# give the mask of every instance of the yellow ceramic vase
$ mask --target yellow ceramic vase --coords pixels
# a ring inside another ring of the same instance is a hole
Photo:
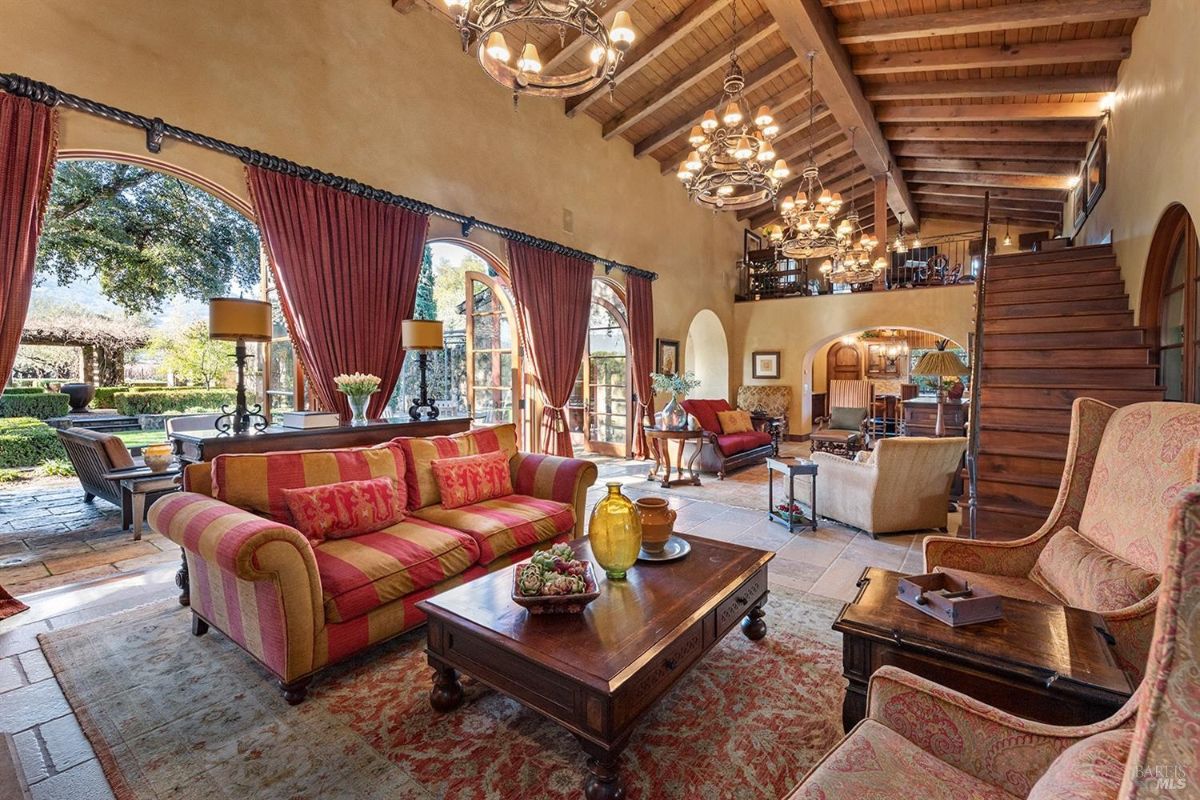
[[[605,571],[610,580],[623,580],[627,571],[636,562],[642,543],[642,530],[639,515],[635,504],[621,493],[619,483],[611,482],[607,484],[608,494],[596,504],[592,511],[589,526],[589,537],[593,554],[597,562]]]

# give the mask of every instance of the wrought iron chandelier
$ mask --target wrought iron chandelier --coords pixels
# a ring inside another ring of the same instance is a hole
[[[821,264],[820,269],[832,283],[859,284],[872,282],[885,270],[887,261],[881,256],[871,260],[879,245],[878,238],[862,229],[856,200],[852,200],[849,211],[834,231],[837,242],[836,251]],[[851,148],[853,151],[857,129],[851,128]]]
[[[777,158],[771,141],[780,129],[769,107],[763,104],[751,115],[751,107],[744,96],[745,79],[737,57],[737,14],[735,1],[733,11],[733,44],[729,68],[724,78],[723,95],[716,108],[707,110],[699,123],[690,130],[688,141],[693,148],[679,167],[677,176],[684,184],[691,199],[701,205],[716,210],[740,210],[775,200],[780,186],[790,173],[786,160]]]
[[[628,12],[620,11],[615,14],[611,28],[607,28],[592,7],[594,0],[483,0],[473,7],[470,0],[444,0],[459,30],[464,52],[469,52],[473,43],[481,66],[494,80],[513,91],[514,105],[521,94],[563,98],[585,93],[605,81],[611,82],[617,68],[636,37]],[[547,74],[536,44],[530,40],[530,32],[540,30],[556,31],[563,45],[568,30],[575,30],[589,43],[587,67],[558,75]],[[515,60],[505,33],[520,45]]]

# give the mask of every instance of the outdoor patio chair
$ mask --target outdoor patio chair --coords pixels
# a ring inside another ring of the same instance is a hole
[[[131,495],[122,491],[119,481],[106,479],[105,475],[118,470],[131,470],[145,465],[142,461],[131,456],[124,442],[114,434],[77,427],[68,429],[59,429],[57,433],[84,491],[84,501],[90,503],[98,496],[122,510],[122,529],[133,526],[133,505]],[[150,504],[159,497],[178,490],[174,488],[148,496],[146,505]]]

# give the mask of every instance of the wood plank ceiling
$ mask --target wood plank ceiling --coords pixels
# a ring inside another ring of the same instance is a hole
[[[1061,229],[1063,203],[1102,112],[1105,95],[1115,89],[1118,66],[1131,52],[1131,35],[1138,19],[1149,12],[1151,0],[737,0],[739,59],[747,78],[746,96],[752,107],[767,102],[783,125],[775,147],[798,174],[812,142],[824,185],[856,201],[866,226],[872,223],[871,177],[891,170],[890,216],[903,209],[910,224],[914,216],[974,221],[981,217],[982,192],[992,189],[999,217]],[[638,37],[617,74],[614,85],[564,101],[564,114],[592,116],[606,139],[621,137],[632,143],[634,154],[659,160],[663,174],[673,174],[688,150],[686,134],[719,101],[733,34],[731,0],[612,0],[597,4],[607,24],[619,9],[630,12]],[[548,70],[582,67],[587,54],[576,39],[553,34],[536,43]],[[738,214],[754,228],[775,222],[779,214],[769,204]],[[818,53],[816,95],[809,97],[805,54],[810,49]],[[861,129],[852,150],[848,130],[852,125]],[[414,0],[394,0],[399,11]],[[810,104],[816,121],[808,127]]]

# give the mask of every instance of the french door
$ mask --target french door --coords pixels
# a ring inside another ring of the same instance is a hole
[[[628,356],[628,330],[626,318],[615,302],[616,298],[604,296],[610,292],[596,292],[592,303],[586,351],[568,408],[568,422],[574,445],[590,452],[621,457],[626,455],[630,434],[629,410],[630,364]]]
[[[522,441],[522,416],[519,412],[522,396],[520,352],[514,309],[505,287],[495,278],[481,272],[467,271],[464,277],[466,301],[467,395],[472,417],[478,424],[517,423],[518,441]]]

